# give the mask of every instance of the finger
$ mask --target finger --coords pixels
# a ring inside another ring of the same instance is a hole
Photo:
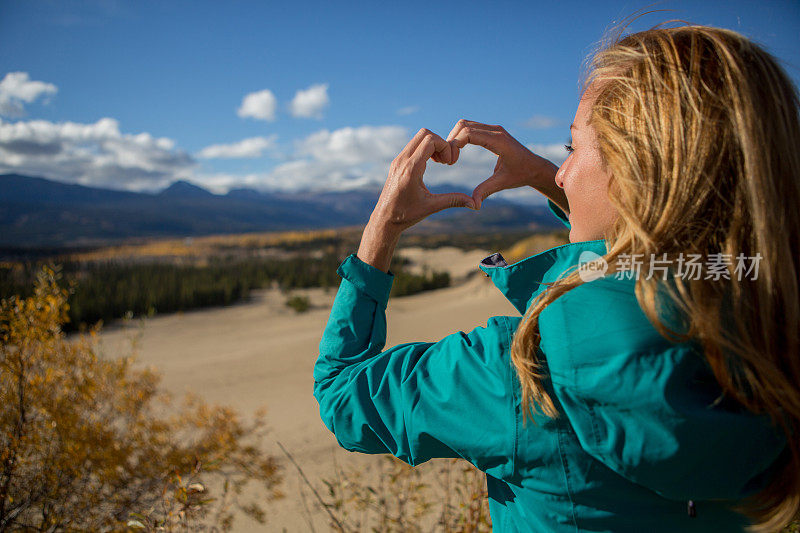
[[[403,149],[398,156],[398,158],[407,158],[411,156],[415,151],[424,137],[429,133],[433,133],[425,128],[421,128],[415,135],[407,144]]]
[[[432,160],[438,163],[451,165],[454,164],[458,157],[458,148],[452,143],[447,142],[447,147],[445,148],[438,144],[440,151],[434,151],[431,157]]]
[[[501,155],[502,147],[505,138],[504,133],[497,131],[477,129],[470,126],[464,126],[451,141],[460,149],[468,144],[479,145],[491,151],[497,155]]]
[[[467,119],[460,119],[455,125],[448,135],[447,140],[450,141],[455,138],[458,133],[465,127],[469,127],[477,129],[492,131],[502,131],[502,127],[498,125],[490,125],[478,122],[466,120]]]
[[[465,207],[475,209],[475,205],[472,197],[463,193],[443,193],[439,194],[433,194],[430,199],[431,213],[434,213],[448,208],[457,207]]]
[[[434,136],[435,146],[435,153],[439,161],[444,164],[452,164],[454,156],[454,150],[458,150],[453,144],[446,141],[436,134],[431,134]]]
[[[466,126],[467,121],[465,119],[461,119],[456,122],[456,123],[448,135],[447,138],[448,141],[451,141],[462,128],[462,127]]]
[[[426,168],[426,161],[432,156],[435,151],[435,140],[430,136],[425,136],[419,144],[415,152],[411,155],[409,160],[411,164],[411,178],[414,179],[421,180]]]
[[[446,162],[450,160],[451,145],[435,133],[429,132],[420,142],[413,154],[411,156],[412,165],[416,168],[422,164],[423,168],[425,163],[435,152],[442,161]]]
[[[504,189],[501,175],[494,174],[481,183],[473,190],[472,197],[475,203],[476,209],[480,209],[483,201],[489,196]]]
[[[451,156],[450,163],[448,164],[452,165],[455,164],[458,159],[460,154],[460,150],[458,146],[452,141],[446,141],[450,144]]]

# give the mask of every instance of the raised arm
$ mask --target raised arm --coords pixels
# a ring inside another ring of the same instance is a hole
[[[508,348],[510,333],[506,318],[490,318],[485,328],[454,333],[435,343],[419,342],[402,344],[384,351],[386,335],[385,310],[394,277],[388,266],[402,231],[435,212],[450,207],[475,207],[471,196],[461,193],[432,194],[421,181],[429,158],[448,165],[456,161],[458,148],[426,129],[421,129],[391,164],[388,177],[363,234],[358,252],[347,257],[337,271],[342,278],[321,343],[314,370],[314,395],[320,406],[320,417],[345,449],[367,453],[390,453],[414,466],[433,457],[463,457],[482,469],[502,476],[510,471],[513,456],[515,419]]]
[[[513,472],[516,418],[515,411],[516,397],[508,347],[515,317],[490,317],[486,326],[451,334],[436,342],[409,342],[384,350],[386,335],[386,307],[394,276],[391,272],[383,272],[361,261],[354,253],[343,261],[337,272],[342,278],[319,348],[319,356],[315,364],[313,393],[319,404],[321,419],[344,449],[370,454],[389,453],[414,466],[436,457],[464,458],[480,469],[502,479]]]
[[[531,182],[531,186],[548,198],[549,202],[553,203],[563,212],[565,216],[569,216],[569,208],[566,195],[561,187],[556,186],[555,177],[558,167],[547,159],[545,164],[543,164],[535,179]]]

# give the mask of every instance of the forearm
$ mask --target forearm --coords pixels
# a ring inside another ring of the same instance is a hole
[[[385,309],[389,298],[394,277],[360,261],[355,255],[351,254],[339,266],[337,273],[342,279],[332,305],[331,312],[320,343],[319,357],[314,372],[315,380],[321,382],[330,379],[347,367],[356,364],[378,353],[383,349],[386,337]]]
[[[373,214],[365,227],[356,256],[362,261],[378,269],[388,273],[392,257],[401,233],[400,231],[392,227],[391,223],[386,222]]]
[[[349,408],[358,408],[359,402],[348,402],[346,397],[352,394],[357,397],[357,392],[352,391],[350,377],[357,367],[363,373],[365,362],[378,355],[384,349],[386,338],[386,308],[394,277],[360,261],[355,254],[351,254],[341,264],[337,270],[338,275],[342,278],[325,328],[319,346],[319,355],[313,369],[314,385],[314,395],[319,403],[321,416],[327,427],[347,442],[358,441],[357,437],[351,434],[350,421],[335,425],[336,420],[348,420]]]
[[[555,181],[555,176],[559,168],[547,160],[547,165],[544,165],[541,171],[532,179],[531,186],[551,200],[560,207],[565,214],[569,214],[569,207],[566,196],[562,188],[557,185]]]

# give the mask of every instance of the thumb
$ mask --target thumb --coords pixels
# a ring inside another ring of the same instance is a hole
[[[455,207],[467,207],[471,209],[475,209],[475,204],[472,197],[463,193],[443,193],[441,194],[433,194],[432,197],[431,202],[433,209],[432,213],[440,211],[444,209]]]
[[[504,189],[502,181],[502,175],[494,174],[488,178],[477,186],[473,191],[472,196],[476,209],[480,209],[481,206],[484,199],[493,194]]]

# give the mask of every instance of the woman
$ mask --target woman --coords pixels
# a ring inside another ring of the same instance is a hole
[[[696,25],[635,32],[595,53],[574,120],[569,158],[558,168],[527,150],[500,127],[460,120],[446,140],[423,128],[396,158],[358,248],[337,269],[342,279],[323,337],[314,371],[314,392],[324,422],[345,449],[369,454],[390,453],[414,466],[435,457],[462,457],[486,473],[491,516],[495,531],[707,531],[778,530],[800,510],[800,371],[798,270],[800,223],[800,127],[797,90],[773,57],[745,37],[728,30]],[[405,343],[385,350],[386,306],[393,279],[389,263],[401,232],[435,211],[458,206],[480,209],[480,202],[495,191],[531,185],[547,196],[550,208],[570,230],[570,242],[509,265],[498,252],[478,265],[523,316],[495,316],[468,333],[456,332],[435,343]],[[494,175],[468,194],[430,194],[421,181],[428,159],[452,165],[467,142],[482,146],[499,155]],[[705,270],[693,275],[688,267],[701,255]]]

